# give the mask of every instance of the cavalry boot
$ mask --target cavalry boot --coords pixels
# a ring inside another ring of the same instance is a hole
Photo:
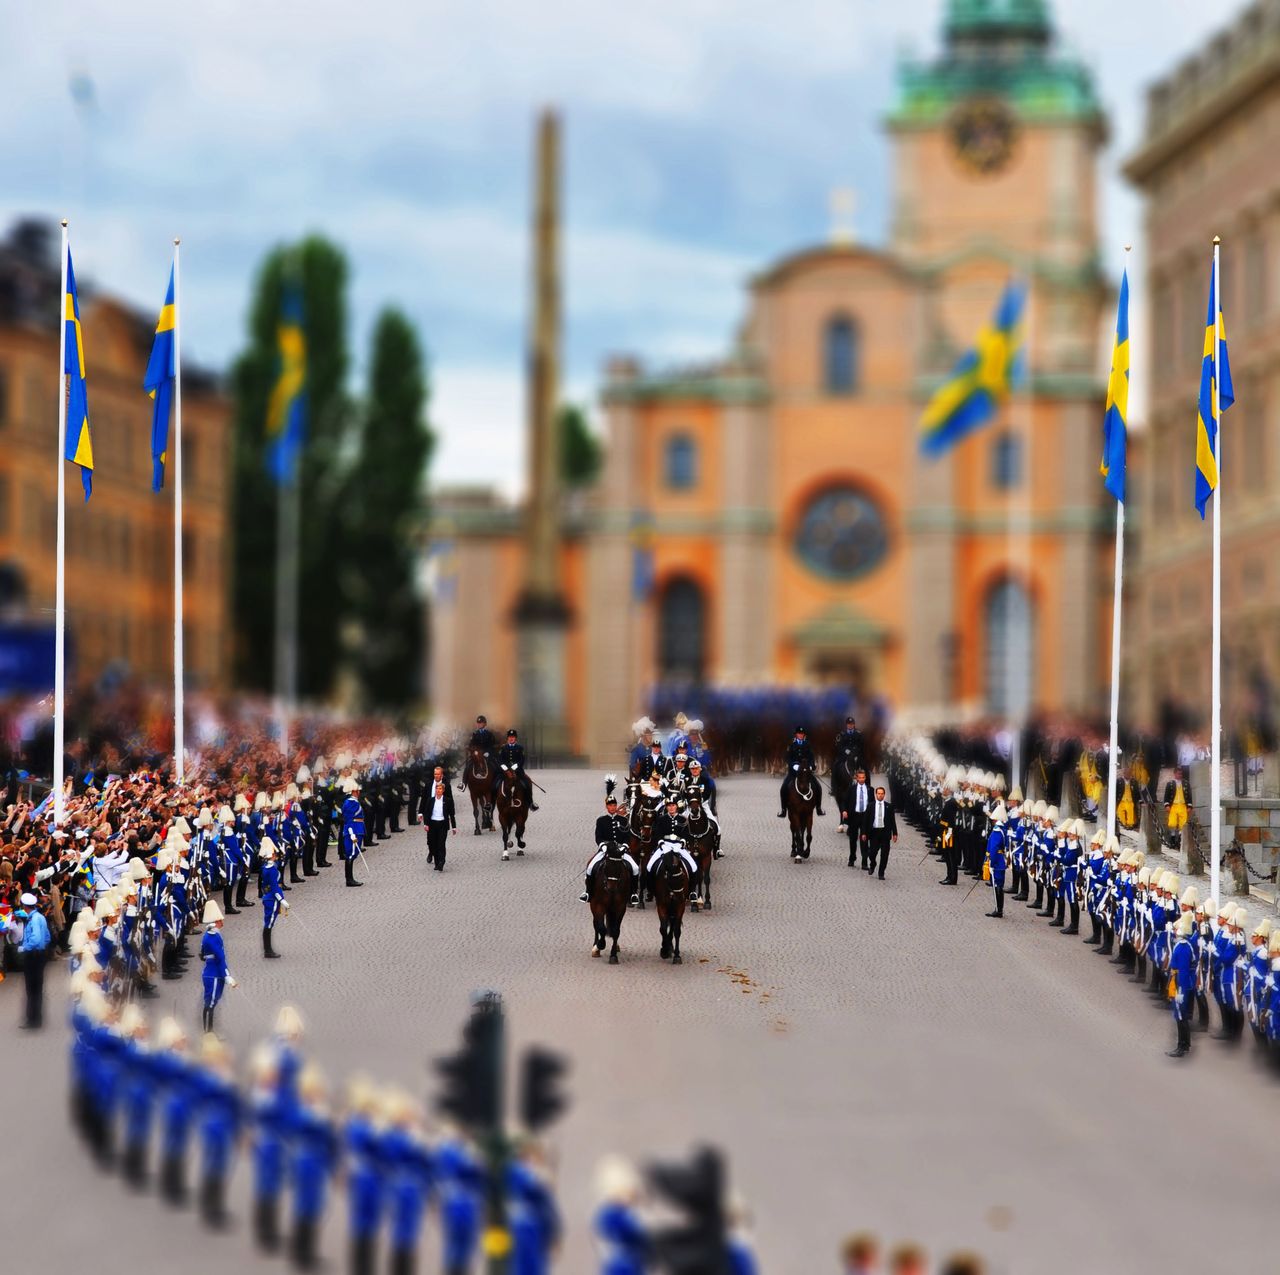
[[[1044,886],[1042,882],[1036,881],[1036,892],[1034,901],[1027,904],[1028,907],[1038,911],[1043,907],[1044,890]]]
[[[363,1234],[352,1238],[350,1257],[350,1275],[374,1275],[376,1268],[376,1236],[372,1234]]]
[[[1070,923],[1063,930],[1064,935],[1079,935],[1080,908],[1079,904],[1073,901],[1070,905]]]
[[[1185,1056],[1190,1052],[1191,1042],[1190,1020],[1178,1020],[1176,1024],[1177,1034],[1176,1046],[1172,1051],[1168,1051],[1166,1056],[1174,1058],[1180,1058]]]
[[[263,951],[265,959],[278,959],[279,955],[273,950],[272,929],[263,927]]]
[[[302,1270],[313,1270],[316,1265],[316,1224],[314,1219],[300,1218],[295,1221],[291,1242],[291,1258],[295,1267]]]
[[[1146,957],[1137,954],[1136,958],[1134,971],[1130,979],[1131,982],[1138,983],[1146,982],[1147,966]]]
[[[1090,914],[1091,936],[1083,942],[1087,945],[1096,946],[1101,943],[1101,928],[1099,920],[1095,915]]]
[[[1202,993],[1196,996],[1197,1014],[1196,1030],[1204,1032],[1209,1029],[1209,1009],[1207,996]]]
[[[233,901],[233,885],[228,884],[223,887],[223,907],[224,915],[235,915],[239,913],[239,909],[235,905]]]
[[[218,1229],[225,1225],[227,1220],[224,1203],[225,1181],[221,1176],[207,1175],[202,1179],[200,1195],[200,1209],[202,1219],[209,1228]]]
[[[303,877],[313,877],[319,875],[314,865],[314,848],[312,842],[308,840],[305,847],[303,855]]]
[[[1065,923],[1065,912],[1066,902],[1064,894],[1059,893],[1057,897],[1056,915],[1051,922],[1051,927],[1058,928],[1064,927]]]
[[[238,884],[235,902],[238,909],[250,908],[256,905],[254,901],[247,899],[246,894],[248,884],[248,880],[247,876],[242,876]]]
[[[255,1201],[254,1226],[255,1238],[259,1247],[268,1252],[275,1252],[279,1246],[278,1216],[277,1197],[269,1195],[262,1195]]]
[[[1110,957],[1113,951],[1114,935],[1114,930],[1108,925],[1102,925],[1103,941],[1097,950],[1097,954]]]
[[[1147,991],[1152,995],[1163,999],[1165,992],[1164,982],[1161,969],[1157,962],[1152,961],[1150,983]]]
[[[349,858],[344,861],[345,873],[345,885],[349,887],[358,887],[364,884],[354,879],[354,860]]]
[[[289,860],[289,879],[291,884],[302,884],[302,879],[299,874],[298,867],[298,858],[296,854]]]
[[[1055,891],[1050,887],[1046,892],[1047,896],[1045,905],[1043,909],[1038,909],[1036,913],[1037,917],[1046,918],[1052,917],[1056,906],[1055,902],[1056,896]]]

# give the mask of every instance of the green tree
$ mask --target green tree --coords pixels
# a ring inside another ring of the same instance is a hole
[[[367,704],[384,708],[400,705],[420,693],[424,611],[416,587],[418,548],[426,516],[425,476],[434,441],[426,419],[428,380],[422,349],[413,325],[400,311],[388,308],[379,315],[372,337],[367,396],[362,418],[359,452],[352,474],[348,507],[355,515],[348,534],[357,564],[344,590],[352,600],[352,614],[359,627],[359,645],[352,658]]]
[[[247,346],[231,372],[234,407],[233,476],[233,590],[236,676],[240,685],[263,690],[272,688],[274,669],[277,511],[280,492],[267,470],[265,428],[267,402],[278,372],[277,333],[285,282],[296,280],[302,288],[307,352],[307,408],[306,435],[299,468],[300,516],[298,689],[303,696],[323,696],[332,689],[340,655],[340,628],[346,607],[336,588],[348,548],[342,535],[343,468],[354,416],[345,388],[348,367],[346,294],[348,267],[342,250],[321,237],[310,237],[297,244],[280,246],[269,252],[258,273],[250,314]]]
[[[577,405],[567,404],[560,408],[557,418],[560,446],[561,477],[568,488],[577,488],[590,485],[600,473],[603,457],[602,447],[598,438],[588,425],[585,413]]]

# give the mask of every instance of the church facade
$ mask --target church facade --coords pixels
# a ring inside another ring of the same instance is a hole
[[[750,280],[744,321],[724,358],[709,366],[654,373],[631,357],[611,360],[603,387],[606,463],[599,485],[564,513],[560,554],[569,618],[563,667],[568,726],[578,754],[613,759],[655,683],[681,681],[736,685],[837,683],[905,709],[1096,709],[1107,671],[1112,513],[1098,476],[1104,377],[1100,339],[1112,292],[1099,264],[1095,181],[1106,124],[1086,68],[1057,53],[1044,0],[950,0],[938,58],[901,68],[898,99],[887,120],[893,169],[891,229],[883,249],[839,241],[790,253]],[[434,533],[438,553],[429,678],[436,711],[463,721],[479,710],[506,724],[516,710],[514,639],[509,621],[522,580],[521,513],[480,492],[439,492]],[[917,423],[926,400],[990,316],[1011,278],[1026,283],[1027,376],[994,422],[935,460],[920,455]]]

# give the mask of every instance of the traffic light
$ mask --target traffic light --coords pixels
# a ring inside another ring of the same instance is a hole
[[[477,997],[463,1034],[463,1045],[460,1052],[435,1059],[434,1066],[444,1082],[436,1098],[436,1108],[470,1131],[483,1132],[501,1128],[503,1114],[502,1053],[503,1027],[501,1001],[494,993]]]
[[[727,1230],[724,1202],[724,1171],[721,1156],[711,1148],[701,1148],[689,1164],[659,1164],[649,1167],[649,1179],[655,1190],[686,1217],[686,1224],[666,1228],[655,1233],[654,1245],[660,1260],[671,1275],[734,1275],[727,1245]]]
[[[567,1098],[560,1089],[559,1082],[568,1065],[562,1056],[540,1047],[534,1046],[527,1050],[523,1058],[520,1099],[521,1120],[527,1130],[535,1132],[554,1121],[567,1105]]]

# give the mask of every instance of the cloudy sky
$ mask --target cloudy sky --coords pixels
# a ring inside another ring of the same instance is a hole
[[[858,191],[858,235],[874,243],[884,237],[889,156],[877,122],[891,103],[898,56],[933,52],[945,0],[654,0],[585,4],[578,0],[207,0],[197,6],[139,0],[24,0],[0,6],[0,81],[4,86],[5,181],[0,186],[0,222],[22,212],[71,216],[77,273],[151,308],[161,299],[172,235],[183,235],[184,344],[190,357],[221,367],[240,347],[253,268],[270,244],[314,229],[346,245],[353,265],[353,343],[359,361],[376,308],[394,301],[419,322],[433,363],[433,419],[443,436],[436,474],[440,481],[497,480],[510,490],[520,483],[523,338],[529,265],[527,231],[533,113],[555,102],[565,115],[568,393],[590,403],[605,355],[629,350],[656,364],[696,360],[721,351],[741,312],[744,277],[774,257],[826,236],[830,191],[845,185]],[[1187,0],[1055,0],[1063,41],[1093,64],[1113,124],[1103,216],[1111,242],[1140,241],[1139,209],[1113,172],[1141,129],[1142,89],[1236,8]],[[92,81],[93,103],[77,108],[68,84],[77,75]]]

